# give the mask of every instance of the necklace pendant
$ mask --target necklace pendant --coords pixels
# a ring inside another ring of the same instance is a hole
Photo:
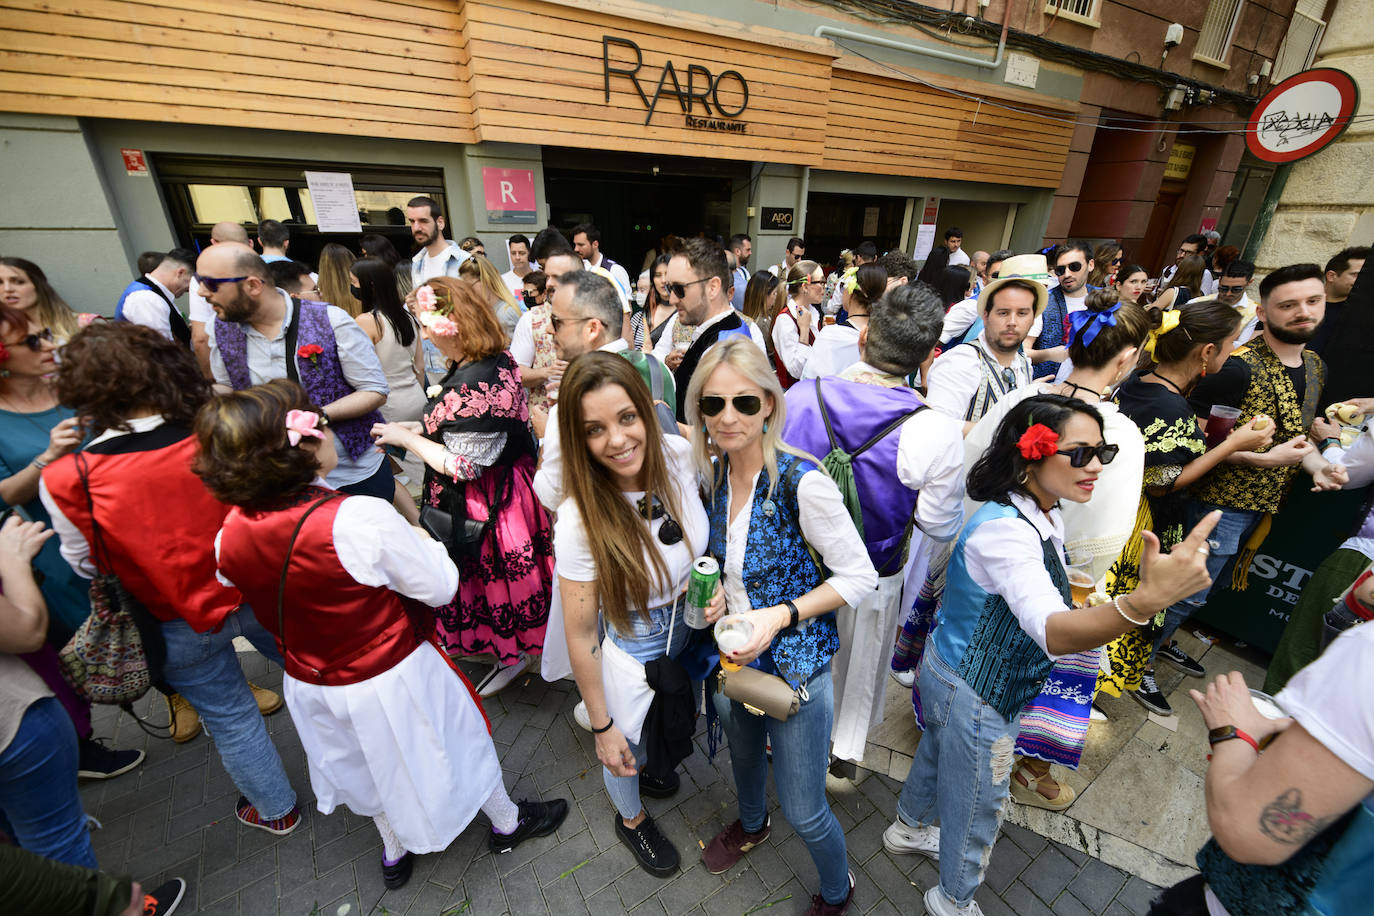
[[[764,516],[771,518],[776,514],[776,505],[770,497],[764,501],[762,508]]]

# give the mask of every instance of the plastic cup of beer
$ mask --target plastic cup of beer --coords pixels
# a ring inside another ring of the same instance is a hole
[[[1071,564],[1065,567],[1071,591],[1073,607],[1086,607],[1086,603],[1095,586],[1095,580],[1090,570],[1091,561],[1078,564]]]
[[[1207,448],[1213,448],[1225,440],[1235,426],[1240,416],[1240,409],[1222,405],[1212,405],[1205,427],[1204,432]]]
[[[741,650],[752,640],[754,633],[754,624],[746,618],[738,615],[727,615],[714,624],[714,634],[717,645],[720,650],[720,663],[723,669],[730,671],[739,670],[742,666],[728,660],[727,655]]]
[[[1273,697],[1255,688],[1250,688],[1252,701],[1257,711],[1267,719],[1275,720],[1285,718],[1287,715]]]

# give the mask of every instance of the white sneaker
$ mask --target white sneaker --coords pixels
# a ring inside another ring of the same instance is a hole
[[[532,657],[522,652],[517,661],[505,666],[496,668],[479,684],[477,689],[479,696],[484,698],[494,695],[509,685],[527,669]]]
[[[926,912],[930,916],[983,916],[983,912],[977,902],[972,900],[964,906],[958,906],[947,896],[938,884],[925,892],[924,901]]]
[[[930,826],[910,827],[898,819],[885,830],[883,837],[884,846],[890,852],[896,854],[905,854],[918,853],[926,856],[935,861],[939,861],[939,847],[940,831],[938,827]]]
[[[1102,722],[1109,721],[1109,716],[1095,704],[1090,707],[1090,713],[1089,718],[1091,722]]]
[[[580,700],[576,705],[573,711],[573,716],[577,724],[583,729],[588,732],[592,732],[592,726],[585,701]]]
[[[914,686],[917,673],[915,669],[910,669],[903,671],[890,671],[892,678],[905,688],[910,689]]]

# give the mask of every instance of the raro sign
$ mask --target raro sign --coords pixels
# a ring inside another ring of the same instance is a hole
[[[736,119],[749,105],[749,86],[739,71],[728,69],[715,76],[706,66],[692,62],[682,70],[670,60],[665,60],[655,79],[652,70],[646,67],[642,50],[633,40],[605,35],[603,39],[603,73],[605,102],[609,103],[612,77],[628,81],[648,111],[643,124],[649,125],[663,97],[668,96],[676,101],[686,127],[744,134],[747,124]]]

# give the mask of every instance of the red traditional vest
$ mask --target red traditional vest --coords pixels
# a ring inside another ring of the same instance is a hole
[[[230,510],[221,534],[219,562],[223,575],[238,586],[263,626],[276,636],[285,660],[285,672],[302,681],[327,687],[358,683],[391,669],[432,636],[434,625],[431,610],[388,588],[362,585],[343,568],[334,545],[333,526],[344,495],[319,507],[306,519],[291,554],[284,599],[285,634],[279,632],[277,605],[280,575],[294,529],[312,502],[330,491],[311,487],[300,501],[283,509],[251,513],[237,507]]]
[[[184,620],[198,633],[216,629],[242,602],[239,590],[224,587],[215,577],[214,538],[230,508],[216,500],[190,468],[198,447],[194,435],[184,427],[164,425],[147,432],[123,435],[97,443],[82,452],[101,533],[114,572],[128,591],[160,621]],[[43,479],[57,507],[80,531],[94,551],[91,519],[85,490],[78,474],[75,454],[52,463],[43,473]]]

